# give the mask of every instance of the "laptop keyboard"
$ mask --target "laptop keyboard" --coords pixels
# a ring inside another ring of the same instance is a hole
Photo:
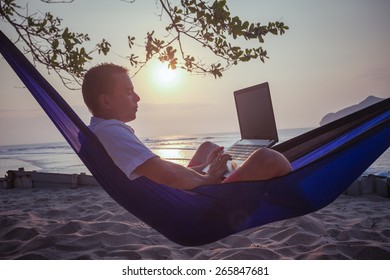
[[[225,152],[231,155],[234,160],[238,160],[243,161],[247,159],[253,152],[260,148],[262,148],[256,145],[244,145],[236,144],[232,146]]]

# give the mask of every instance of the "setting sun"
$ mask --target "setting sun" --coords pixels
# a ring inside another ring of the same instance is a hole
[[[166,64],[162,64],[158,66],[157,67],[157,75],[158,81],[162,83],[167,85],[171,85],[175,83],[176,82],[178,77],[177,70],[173,70],[168,68]]]

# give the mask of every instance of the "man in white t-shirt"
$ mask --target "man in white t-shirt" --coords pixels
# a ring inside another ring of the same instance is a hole
[[[101,64],[92,68],[85,74],[82,89],[84,101],[92,114],[90,128],[97,136],[117,166],[131,179],[135,179],[140,176],[144,176],[154,181],[171,187],[183,189],[191,189],[201,185],[248,180],[262,180],[285,175],[291,171],[291,165],[283,155],[270,149],[261,149],[255,152],[236,170],[229,177],[221,179],[226,170],[226,162],[232,159],[230,155],[223,153],[223,148],[211,142],[205,142],[198,149],[187,167],[162,159],[149,150],[136,136],[133,129],[125,123],[135,120],[140,98],[135,90],[126,68],[113,64]],[[208,165],[211,165],[206,174],[201,171]]]

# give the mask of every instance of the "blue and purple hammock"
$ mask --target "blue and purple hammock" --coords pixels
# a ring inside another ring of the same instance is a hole
[[[171,240],[181,245],[194,246],[210,243],[241,231],[276,221],[304,215],[320,209],[331,203],[351,185],[390,145],[390,98],[364,109],[275,146],[274,149],[284,154],[290,160],[294,171],[286,176],[264,181],[243,182],[201,186],[190,191],[174,189],[154,182],[144,177],[132,181],[115,165],[100,142],[63,99],[7,37],[0,30],[0,50],[2,54],[79,157],[108,194],[118,203],[127,210]]]

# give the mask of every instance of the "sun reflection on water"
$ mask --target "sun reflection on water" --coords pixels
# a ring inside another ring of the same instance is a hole
[[[185,165],[188,164],[188,163],[194,152],[194,151],[175,149],[156,149],[152,151],[157,155],[164,159],[175,162],[176,163]]]

